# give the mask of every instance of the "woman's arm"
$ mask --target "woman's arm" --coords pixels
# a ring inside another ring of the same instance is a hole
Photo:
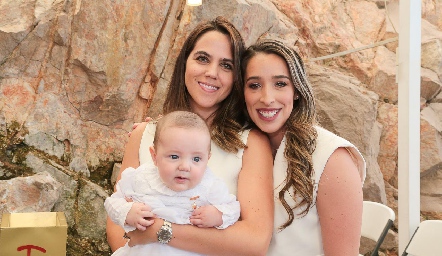
[[[247,144],[248,148],[244,150],[242,168],[239,175],[237,196],[241,209],[241,219],[233,225],[223,230],[218,230],[214,228],[199,228],[189,225],[180,225],[172,224],[173,232],[173,237],[169,244],[174,247],[189,251],[213,255],[265,255],[267,251],[271,238],[273,229],[274,202],[273,201],[273,161],[270,146],[267,136],[259,132],[251,130],[249,135]],[[156,233],[164,221],[157,221],[144,232],[136,230],[130,233],[130,240],[129,245],[142,244],[156,242]]]
[[[126,168],[131,167],[135,168],[140,165],[139,160],[139,151],[141,139],[145,128],[147,123],[141,123],[133,130],[128,142],[126,145],[122,163],[120,170],[125,170]],[[123,228],[116,224],[108,217],[107,220],[106,230],[108,242],[110,246],[112,251],[114,251],[123,246],[124,246],[127,240],[123,238],[124,232]],[[121,178],[121,171],[116,181],[117,183]]]
[[[326,256],[339,255],[358,255],[359,251],[362,220],[362,214],[363,196],[361,179],[356,165],[353,161],[348,151],[344,148],[338,148],[330,157],[325,167],[319,183],[317,198],[317,207],[321,228],[324,252]]]

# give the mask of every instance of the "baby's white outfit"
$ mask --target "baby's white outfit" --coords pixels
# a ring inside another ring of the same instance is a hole
[[[156,216],[177,224],[191,224],[189,219],[194,209],[194,204],[198,207],[206,205],[212,205],[222,212],[223,224],[216,228],[223,229],[233,224],[238,220],[240,213],[240,206],[234,195],[229,193],[227,186],[222,180],[218,178],[207,168],[199,185],[186,191],[176,192],[170,189],[164,184],[160,178],[157,167],[149,163],[140,166],[136,169],[132,168],[128,168],[122,172],[122,176],[116,187],[116,192],[106,199],[104,204],[110,218],[116,223],[124,228],[126,232],[134,230],[134,227],[125,224],[126,217],[132,206],[133,202],[127,202],[125,198],[132,198],[134,202],[139,202],[149,205]],[[116,251],[111,255],[198,255],[196,253],[185,251],[160,243],[155,243],[146,245],[138,245],[130,248],[127,244]]]

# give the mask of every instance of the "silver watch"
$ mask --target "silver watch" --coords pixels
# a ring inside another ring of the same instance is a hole
[[[165,244],[169,243],[172,238],[172,227],[170,222],[166,220],[164,220],[164,222],[161,228],[160,229],[157,233],[158,242],[164,244]]]

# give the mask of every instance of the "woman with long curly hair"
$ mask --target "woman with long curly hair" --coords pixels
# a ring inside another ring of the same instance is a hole
[[[317,121],[314,95],[301,58],[294,49],[277,40],[262,40],[247,49],[242,60],[242,69],[244,76],[244,95],[250,126],[265,132],[269,137],[274,159],[274,186],[275,216],[274,233],[267,255],[300,255],[304,256],[323,255],[358,255],[359,251],[363,201],[362,186],[365,175],[365,161],[355,146],[346,140],[320,127]]]

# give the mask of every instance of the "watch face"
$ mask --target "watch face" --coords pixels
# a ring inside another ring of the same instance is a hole
[[[172,234],[172,233],[171,229],[166,227],[162,227],[158,232],[158,241],[162,243],[167,243],[171,240]]]

